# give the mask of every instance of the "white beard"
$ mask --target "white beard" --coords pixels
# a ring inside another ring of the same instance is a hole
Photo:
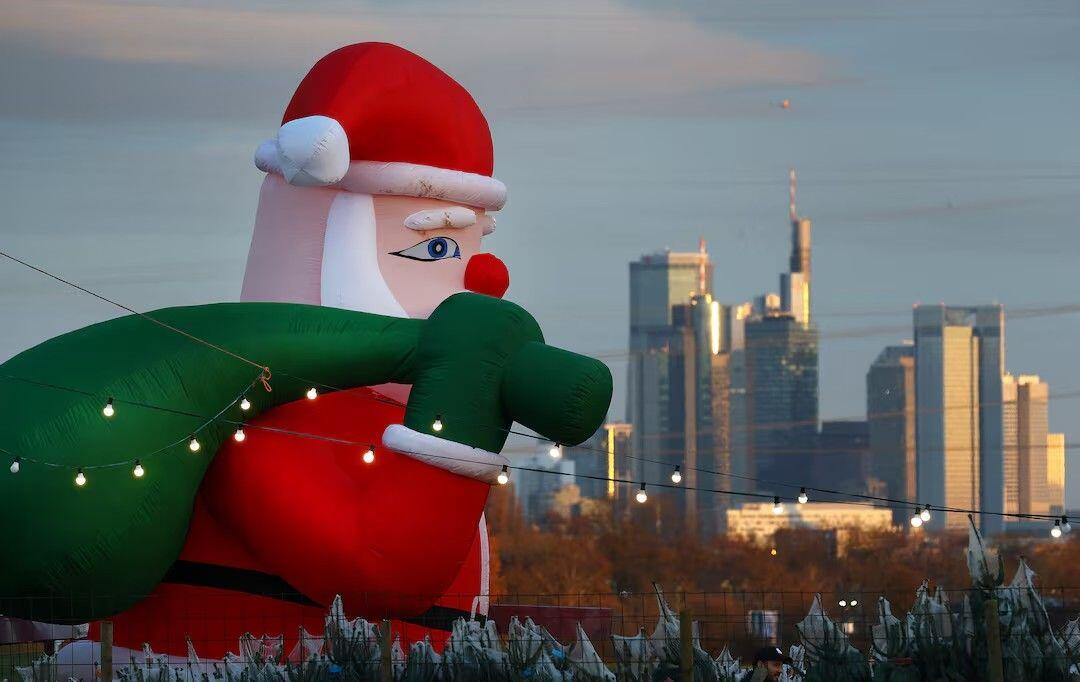
[[[407,313],[394,296],[380,272],[378,261],[376,226],[372,196],[341,191],[334,199],[327,218],[321,272],[321,305],[396,317],[408,317]]]

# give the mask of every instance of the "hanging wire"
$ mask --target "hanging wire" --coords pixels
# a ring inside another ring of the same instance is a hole
[[[165,329],[260,369],[263,373],[262,381],[268,391],[271,376],[270,368],[257,362],[165,322],[159,320],[82,286],[5,252],[0,249],[1,256],[53,279],[66,285],[144,319]]]
[[[269,392],[270,368],[154,318],[107,297],[0,250],[0,255],[12,261],[123,310],[136,315],[177,334],[235,358],[260,369],[260,375],[239,395],[216,415],[209,418],[198,430],[204,429],[228,409],[245,398],[246,393],[260,381]],[[724,472],[688,466],[689,470],[716,475],[733,477],[765,484],[805,488],[806,490],[892,504],[908,506],[912,502],[890,498],[817,488],[784,482],[771,481]],[[1036,515],[962,509],[958,508],[934,507],[939,511],[958,513],[972,513],[1023,518],[1057,518],[1052,515]],[[754,497],[770,497],[765,493],[750,493],[738,491],[714,490],[653,482],[655,486]],[[9,375],[0,375],[10,380],[20,381],[58,390],[72,391],[86,395],[95,395],[90,392]],[[308,399],[313,399],[313,394],[317,395],[317,386],[336,391],[346,391],[344,389],[283,372],[284,376],[304,381],[312,386],[307,393]],[[137,401],[116,401],[123,403],[195,417],[202,417],[189,412],[151,405]],[[517,431],[511,428],[487,426],[509,434],[535,438],[557,445],[554,441],[535,434]],[[71,468],[66,464],[51,463],[22,456],[0,448],[7,456],[16,456],[19,461],[38,463],[53,466]],[[401,407],[401,402],[348,390],[348,394]],[[668,466],[671,463],[630,455],[623,457],[650,463]],[[291,435],[297,435],[335,442],[339,440],[294,431]],[[608,477],[595,477],[579,474],[578,477],[615,482],[631,482]],[[149,456],[177,446],[190,438],[186,436],[181,440],[154,451]],[[129,459],[120,462],[85,468],[103,468],[130,464],[135,460]],[[441,430],[443,416],[439,414],[434,425],[436,431]],[[575,476],[565,472],[539,469],[533,471]],[[581,450],[592,450],[607,455],[607,450],[578,446]],[[238,425],[238,433],[242,433],[243,422],[222,421]],[[839,503],[866,504],[852,500],[834,500]],[[516,469],[534,470],[523,467],[511,467]],[[251,427],[267,430],[269,427]],[[762,426],[776,427],[771,424]]]

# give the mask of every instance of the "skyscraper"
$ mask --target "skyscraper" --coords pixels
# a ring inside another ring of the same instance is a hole
[[[793,167],[789,173],[789,221],[792,229],[791,252],[789,259],[789,271],[781,275],[781,289],[782,309],[792,314],[796,321],[805,327],[812,323],[810,302],[811,286],[811,234],[812,224],[809,218],[798,215],[796,204],[796,172]]]
[[[670,355],[679,342],[673,322],[674,307],[688,303],[693,296],[712,294],[713,267],[702,240],[696,253],[677,253],[669,251],[647,255],[630,264],[630,358],[628,370],[627,420],[634,426],[631,442],[635,455],[649,459],[659,459],[673,449],[667,441],[677,436],[682,424],[671,424]],[[655,480],[662,473],[657,465],[644,466],[638,461],[633,472],[635,478]]]
[[[1047,486],[1051,514],[1063,514],[1065,506],[1064,498],[1065,480],[1065,433],[1048,433],[1047,438]]]
[[[888,346],[878,356],[868,371],[866,379],[870,453],[869,474],[876,494],[893,499],[909,500],[914,503],[917,499],[916,476],[915,346],[909,345]],[[911,510],[894,509],[894,521],[903,524]]]
[[[1003,509],[1005,496],[1003,416],[1004,332],[1004,309],[996,304],[976,307],[948,307],[944,305],[919,305],[914,308],[916,400],[917,488],[920,502],[940,506],[997,511]],[[966,521],[960,514],[938,514],[929,523],[932,528],[963,528]],[[1001,516],[980,515],[980,528],[985,532],[1000,532],[1003,528]]]
[[[730,361],[724,328],[727,324],[727,309],[706,294],[692,297],[688,305],[675,306],[673,317],[677,347],[670,357],[670,421],[675,431],[667,442],[672,452],[662,460],[669,462],[668,474],[679,465],[686,489],[683,494],[685,519],[705,536],[713,534],[722,528],[730,501],[725,494],[700,492],[692,488],[728,490],[728,475],[709,473],[719,471],[728,472],[730,468],[729,417]]]
[[[702,240],[697,253],[665,253],[646,256],[631,265],[631,355],[628,398],[628,418],[634,426],[631,439],[633,453],[651,462],[637,461],[631,477],[646,482],[666,481],[677,466],[685,482],[685,491],[665,491],[672,499],[665,507],[678,511],[677,518],[660,519],[670,523],[681,522],[707,536],[720,530],[729,501],[722,495],[699,492],[691,488],[717,489],[725,478],[705,471],[726,470],[729,464],[729,311],[711,297],[712,266]]]
[[[761,295],[755,299],[751,317],[743,321],[743,358],[732,357],[733,369],[744,376],[732,376],[732,388],[743,382],[740,405],[733,396],[731,410],[733,415],[745,413],[745,424],[732,423],[732,440],[737,451],[732,456],[737,463],[744,455],[739,449],[745,445],[745,458],[757,479],[805,482],[813,479],[812,465],[817,446],[818,412],[818,333],[811,321],[811,220],[799,215],[796,206],[796,176],[793,168],[790,172],[789,220],[791,227],[791,248],[788,272],[780,275],[781,293]],[[771,484],[759,481],[757,488],[780,490]]]
[[[729,436],[731,477],[729,489],[740,492],[751,492],[756,488],[750,479],[755,473],[749,450],[750,445],[749,441],[750,433],[747,412],[747,389],[745,327],[752,314],[752,303],[743,303],[731,307],[729,311],[730,346],[729,369]]]

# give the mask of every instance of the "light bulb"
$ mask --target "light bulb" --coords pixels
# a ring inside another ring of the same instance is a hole
[[[9,469],[12,474],[17,474],[20,470],[20,466],[21,458],[17,456],[11,463]]]
[[[1059,538],[1062,534],[1062,530],[1060,520],[1056,520],[1054,525],[1050,531],[1051,537],[1055,538]]]
[[[777,554],[777,550],[774,548],[773,547],[770,551],[770,555],[772,556],[776,556]]]
[[[250,401],[244,396],[241,400],[239,404],[240,409],[244,411],[248,411],[251,407]]]
[[[102,410],[103,415],[108,418],[113,416],[115,412],[113,398],[109,397],[107,401]]]
[[[243,425],[239,425],[234,433],[233,437],[236,442],[242,442],[245,440],[246,436],[243,429]]]
[[[801,488],[800,492],[798,496],[797,500],[799,504],[804,504],[808,502],[809,498],[805,488]]]
[[[198,452],[201,448],[201,444],[193,434],[189,440],[188,446],[190,451],[194,453]]]
[[[1072,529],[1067,517],[1062,515],[1061,519],[1062,531],[1065,533],[1069,533]]]
[[[552,458],[557,459],[561,457],[562,453],[560,445],[557,443],[553,443],[549,450],[549,454]]]
[[[931,513],[929,504],[927,504],[920,513],[920,517],[922,521],[927,522],[931,519]]]
[[[500,485],[504,485],[508,483],[509,479],[508,469],[508,465],[503,465],[502,469],[497,477],[497,481]]]
[[[919,528],[923,523],[923,521],[920,514],[916,513],[911,517],[910,522],[911,526],[915,528]]]
[[[441,419],[441,415],[437,415],[435,420],[432,424],[432,429],[436,432],[440,432],[443,428],[443,424]]]
[[[316,399],[318,395],[318,390],[314,387],[312,387],[307,390],[306,395],[307,399],[312,400]]]
[[[680,470],[680,466],[677,465],[671,475],[671,481],[675,484],[679,484],[682,479],[682,475]]]
[[[841,607],[845,607],[848,605],[847,604],[846,600],[841,599],[840,601],[839,599],[838,605]]]
[[[852,599],[850,602],[850,606],[854,607],[858,605],[858,600],[856,599]]]
[[[640,488],[636,495],[636,499],[638,503],[645,503],[648,498],[646,491],[645,483],[642,483]]]
[[[782,514],[784,510],[782,505],[778,496],[774,496],[774,505],[772,509],[773,514],[777,515]]]
[[[362,459],[364,463],[369,464],[374,463],[375,457],[374,446],[370,446],[363,454]]]
[[[75,484],[81,487],[85,485],[87,481],[86,477],[84,474],[82,469],[80,468],[77,473],[75,480]]]
[[[145,471],[139,460],[136,459],[134,467],[133,472],[134,477],[139,478],[143,477]]]

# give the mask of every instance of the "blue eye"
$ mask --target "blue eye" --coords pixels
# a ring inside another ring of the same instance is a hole
[[[390,254],[414,260],[425,261],[435,261],[450,258],[460,258],[460,249],[458,243],[450,237],[434,237],[422,241],[406,249]]]

